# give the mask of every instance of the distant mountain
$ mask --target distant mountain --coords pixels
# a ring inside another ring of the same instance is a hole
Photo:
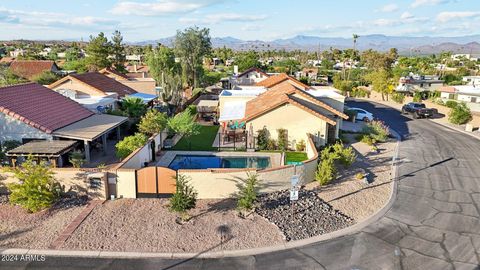
[[[382,51],[386,51],[392,48],[397,48],[401,53],[406,54],[412,52],[419,54],[437,53],[443,51],[452,51],[458,53],[480,53],[480,35],[463,36],[455,37],[416,37],[394,36],[378,35],[372,35],[360,36],[357,41],[357,48],[360,50],[372,49]],[[261,50],[278,49],[293,50],[297,49],[313,51],[330,49],[328,48],[332,47],[340,49],[351,48],[353,43],[352,38],[326,37],[299,35],[294,37],[285,39],[279,39],[271,41],[252,40],[248,41],[242,40],[232,37],[220,37],[212,38],[212,47],[221,47],[225,46],[237,50]],[[164,39],[146,41],[133,43],[139,45],[155,44],[160,43],[171,47],[173,43],[173,37],[163,38]]]

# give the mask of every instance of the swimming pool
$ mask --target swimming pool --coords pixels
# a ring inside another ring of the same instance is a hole
[[[256,156],[248,157],[228,157],[224,156],[204,155],[176,155],[175,157],[168,167],[175,170],[184,169],[197,169],[220,168],[253,168],[262,169],[270,167],[270,157],[260,157]]]

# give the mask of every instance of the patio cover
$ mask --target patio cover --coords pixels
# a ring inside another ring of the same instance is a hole
[[[225,102],[220,113],[220,117],[217,121],[222,122],[233,120],[238,120],[243,119],[245,115],[246,103],[245,101],[232,101],[230,102]]]
[[[202,100],[198,103],[197,107],[197,111],[203,113],[207,113],[216,112],[219,104],[219,101],[217,100]]]
[[[57,157],[71,150],[75,145],[78,141],[64,140],[59,140],[47,141],[32,141],[22,145],[7,152],[7,156],[20,156],[29,155],[51,157]]]
[[[67,126],[64,127],[53,132],[52,135],[59,137],[82,140],[91,141],[109,132],[123,123],[127,121],[128,118],[126,117],[117,116],[105,114],[96,114]]]
[[[149,94],[143,93],[137,93],[129,95],[126,97],[138,98],[142,99],[142,100],[145,104],[148,103],[153,100],[157,98],[157,97],[158,96]]]

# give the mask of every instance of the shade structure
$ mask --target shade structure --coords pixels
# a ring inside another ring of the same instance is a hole
[[[229,102],[225,102],[220,113],[220,117],[218,121],[221,122],[233,120],[239,120],[244,118],[245,114],[246,102],[242,101],[233,101]]]

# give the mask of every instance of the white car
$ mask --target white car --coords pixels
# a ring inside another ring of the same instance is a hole
[[[359,120],[368,122],[373,120],[373,114],[363,109],[359,108],[349,108],[349,110],[354,111],[358,112],[357,113],[356,119]]]

